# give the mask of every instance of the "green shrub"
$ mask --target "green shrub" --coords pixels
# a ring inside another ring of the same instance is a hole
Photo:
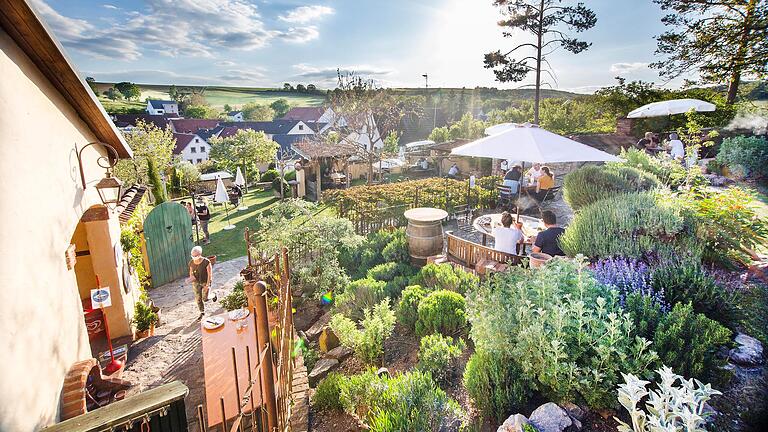
[[[393,280],[396,276],[409,276],[413,274],[413,267],[404,263],[392,262],[388,262],[383,264],[380,264],[368,270],[367,277],[375,280],[388,282]]]
[[[583,167],[571,172],[565,176],[563,185],[564,191],[564,199],[575,211],[602,199],[623,193],[650,190],[662,185],[654,175],[632,167],[620,166],[592,166]]]
[[[415,330],[416,321],[418,320],[418,305],[428,293],[428,292],[419,285],[412,285],[407,287],[403,290],[402,295],[397,308],[397,318],[401,323],[412,330]]]
[[[270,169],[262,173],[260,178],[260,182],[271,182],[278,178],[279,174],[278,170]]]
[[[366,278],[356,280],[350,283],[341,294],[337,295],[335,306],[337,311],[358,322],[363,316],[363,310],[372,308],[386,297],[386,282]]]
[[[247,308],[248,304],[247,296],[244,291],[244,282],[240,280],[234,284],[232,291],[228,295],[223,297],[220,301],[221,306],[226,310],[229,311],[242,308]]]
[[[394,234],[382,251],[382,258],[386,261],[390,261],[402,263],[406,263],[410,262],[410,257],[407,239],[404,229],[399,229],[394,231]]]
[[[493,419],[498,423],[503,422],[510,414],[521,411],[530,396],[531,390],[528,380],[519,368],[518,364],[509,357],[491,354],[483,351],[478,351],[471,356],[465,368],[463,382],[476,408],[481,412],[484,417]]]
[[[659,354],[661,362],[686,377],[693,377],[704,380],[710,380],[722,383],[725,377],[721,369],[727,362],[717,356],[717,350],[722,346],[730,343],[731,331],[702,314],[695,313],[690,303],[678,303],[660,322],[654,336],[653,347]]]
[[[331,372],[318,384],[313,397],[312,400],[314,407],[320,410],[339,410],[344,409],[340,399],[341,393],[341,388],[344,376],[336,372]]]
[[[735,136],[737,137],[725,138],[721,144],[716,158],[718,162],[729,167],[736,165],[741,165],[747,168],[748,172],[757,176],[768,176],[768,142],[765,137],[751,136]]]
[[[455,368],[456,360],[462,353],[465,347],[463,340],[459,338],[455,340],[451,337],[447,337],[438,333],[422,337],[420,341],[420,347],[418,357],[418,368],[423,371],[431,374],[435,381],[442,384],[447,383],[452,377],[453,372]]]
[[[392,299],[398,299],[400,296],[404,288],[410,284],[410,276],[400,275],[395,277],[390,281],[386,283],[385,292],[386,296]]]
[[[648,340],[652,340],[657,327],[664,315],[664,312],[661,305],[650,296],[643,295],[639,293],[631,293],[626,296],[624,309],[629,316],[632,323],[633,334],[644,338]]]
[[[157,313],[153,311],[151,307],[142,301],[137,301],[134,307],[135,311],[132,321],[136,328],[136,330],[141,332],[149,330],[152,325],[157,323],[159,320]]]
[[[438,264],[430,263],[423,267],[418,274],[411,279],[411,284],[418,285],[435,290],[448,290],[460,293],[462,295],[479,283],[479,278],[472,274],[450,264]]]
[[[733,295],[727,292],[724,287],[720,286],[697,262],[681,261],[658,265],[651,273],[651,284],[654,290],[662,290],[666,301],[673,306],[679,303],[692,303],[695,312],[704,314],[709,318],[730,326],[738,320],[739,312],[734,303]]]
[[[418,310],[418,319],[415,326],[417,335],[426,335],[438,332],[447,335],[456,335],[462,333],[465,329],[467,324],[465,312],[465,300],[462,295],[452,291],[444,290],[438,290],[429,294],[419,303]]]
[[[361,322],[362,330],[357,328],[355,322],[340,314],[336,314],[331,318],[330,327],[338,338],[341,344],[353,350],[358,358],[367,364],[377,364],[383,354],[383,342],[392,334],[396,319],[387,299],[385,299],[371,309],[366,308],[363,312],[363,318]]]
[[[340,262],[350,276],[354,278],[364,278],[368,270],[378,265],[389,261],[407,263],[409,259],[405,234],[405,230],[401,228],[393,230],[385,229],[369,234],[364,241],[360,244],[350,248],[342,248],[340,255]]]
[[[646,373],[658,356],[649,349],[650,341],[632,335],[632,322],[630,316],[622,311],[616,291],[598,283],[583,261],[557,258],[538,269],[526,269],[515,267],[486,281],[467,295],[467,314],[471,327],[470,334],[477,350],[510,359],[518,364],[523,374],[531,379],[534,387],[547,398],[557,402],[572,401],[579,396],[592,408],[610,407],[615,405],[615,388],[621,379],[621,373]]]
[[[689,210],[696,225],[696,236],[704,246],[703,258],[707,261],[716,263],[729,268],[734,268],[739,265],[746,266],[752,262],[751,251],[760,245],[768,244],[768,221],[758,216],[752,203],[753,199],[751,194],[744,190],[736,187],[731,187],[719,192],[715,192],[707,190],[695,190],[679,196],[680,206]]]
[[[591,258],[606,258],[618,256],[638,258],[650,253],[665,255],[677,255],[687,251],[694,250],[690,230],[679,209],[659,195],[652,192],[639,192],[610,197],[585,207],[577,214],[560,239],[560,247],[570,256],[581,254]]]
[[[374,432],[427,431],[443,430],[444,426],[461,417],[462,413],[457,403],[448,397],[435,383],[429,375],[418,371],[403,373],[392,377],[378,376],[375,369],[370,369],[364,373],[348,377],[342,385],[341,398],[346,411],[357,414]]]
[[[632,148],[627,149],[623,149],[619,157],[624,161],[608,164],[611,166],[623,166],[636,168],[648,173],[652,174],[663,184],[675,190],[685,185],[692,186],[702,186],[708,184],[707,179],[703,176],[699,167],[694,167],[687,169],[681,165],[678,161],[665,157],[659,157],[653,156],[640,149]]]

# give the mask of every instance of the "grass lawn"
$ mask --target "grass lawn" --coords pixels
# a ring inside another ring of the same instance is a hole
[[[257,226],[256,217],[278,203],[278,199],[274,197],[272,190],[266,192],[258,191],[250,192],[244,195],[244,200],[249,209],[242,211],[236,210],[229,205],[229,212],[231,223],[237,226],[231,230],[222,230],[228,224],[224,205],[210,205],[212,216],[209,226],[211,244],[203,246],[205,255],[217,255],[217,261],[224,261],[246,255],[244,236],[244,230],[247,226],[253,231]]]

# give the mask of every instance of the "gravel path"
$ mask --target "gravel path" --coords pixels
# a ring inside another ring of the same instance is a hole
[[[190,284],[183,278],[149,291],[149,295],[155,305],[161,307],[161,325],[156,328],[155,335],[135,342],[131,347],[127,366],[122,376],[133,384],[130,395],[176,380],[183,382],[191,390],[186,400],[187,416],[192,431],[197,429],[196,408],[198,404],[203,404],[205,399],[204,392],[203,365],[200,330],[200,323],[197,319],[198,311]],[[246,266],[247,258],[243,257],[214,264],[212,287],[220,298],[230,292],[234,284],[239,278],[239,272]],[[225,311],[217,303],[207,302],[206,313],[216,314]]]

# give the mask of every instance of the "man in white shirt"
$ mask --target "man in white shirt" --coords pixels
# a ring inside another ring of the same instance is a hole
[[[528,177],[530,185],[535,185],[538,180],[543,174],[542,167],[541,163],[534,163],[532,167],[528,171],[525,176]]]
[[[452,178],[456,178],[457,174],[458,176],[459,171],[458,167],[456,163],[453,163],[448,172],[448,177]]]
[[[493,228],[491,233],[494,238],[494,249],[503,252],[518,255],[518,245],[523,243],[524,236],[520,228],[519,224],[514,224],[514,219],[512,215],[505,211],[502,215],[501,222],[502,226],[498,226]]]
[[[670,140],[668,144],[670,148],[670,154],[673,159],[683,159],[685,156],[685,150],[684,145],[680,139],[677,133],[670,133]]]

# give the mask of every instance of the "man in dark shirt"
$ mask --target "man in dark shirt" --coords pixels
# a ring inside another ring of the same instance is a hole
[[[539,233],[536,237],[532,250],[536,253],[545,253],[552,256],[565,256],[559,245],[559,238],[564,233],[564,229],[556,225],[556,217],[554,213],[549,210],[542,212],[543,221],[547,229]]]
[[[205,203],[201,197],[196,206],[196,210],[199,223],[200,227],[203,232],[205,238],[204,240],[204,244],[209,244],[210,242],[209,238],[208,225],[210,218],[210,211],[208,207]]]

